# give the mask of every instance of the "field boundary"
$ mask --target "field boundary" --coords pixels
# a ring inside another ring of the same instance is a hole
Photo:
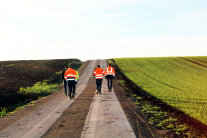
[[[203,136],[203,135],[207,136],[207,129],[207,125],[204,124],[198,120],[197,120],[174,107],[171,106],[163,102],[159,99],[151,95],[145,91],[143,90],[128,78],[122,72],[119,68],[114,59],[112,59],[114,65],[113,65],[116,70],[117,73],[120,73],[120,76],[124,79],[122,80],[126,81],[127,87],[131,88],[132,91],[137,94],[141,96],[143,99],[144,100],[152,104],[153,105],[158,106],[162,109],[160,110],[167,112],[169,116],[171,116],[178,119],[178,122],[182,124],[185,124],[190,127],[197,136]],[[206,133],[204,133],[205,131]]]
[[[207,66],[204,65],[195,61],[182,57],[177,57],[179,58],[190,62],[196,64],[200,66],[206,67],[207,69]]]

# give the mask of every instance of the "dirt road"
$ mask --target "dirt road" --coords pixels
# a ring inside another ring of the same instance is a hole
[[[105,69],[106,67],[106,60],[102,60],[100,61],[92,61],[89,63],[81,77],[77,87],[77,92],[75,100],[69,100],[69,97],[64,96],[63,88],[61,91],[61,95],[55,98],[49,102],[45,104],[36,110],[25,116],[21,119],[0,132],[0,137],[27,138],[37,138],[41,137],[48,138],[54,137],[55,138],[63,138],[67,137],[80,138],[80,137],[87,138],[95,137],[104,138],[106,137],[111,138],[118,137],[122,138],[149,137],[158,137],[157,133],[156,133],[142,117],[135,113],[136,108],[132,108],[133,106],[132,102],[126,101],[120,86],[117,83],[115,79],[115,86],[112,92],[108,92],[107,89],[106,81],[104,78],[103,83],[102,94],[100,95],[95,94],[95,80],[92,76],[92,73],[96,64],[101,64],[101,67]]]
[[[83,129],[81,137],[84,138],[97,138],[95,137],[102,138],[114,138],[118,137],[123,138],[134,138],[136,137],[125,115],[113,90],[111,91],[113,92],[108,92],[107,83],[106,79],[103,80],[102,94],[100,95],[95,95],[86,121],[84,129]],[[106,65],[106,61],[102,59],[101,66],[104,70],[107,66]]]
[[[56,120],[62,115],[63,111],[71,105],[74,101],[75,100],[69,100],[69,97],[65,97],[63,93],[62,96],[58,97],[58,98],[53,100],[31,113],[26,116],[12,125],[0,132],[0,137],[23,138],[35,138],[40,137],[47,132],[47,131]],[[88,65],[88,66],[85,70],[85,71],[81,77],[77,87],[77,91],[76,96],[77,98],[82,92],[88,83],[89,80],[93,71],[96,61],[91,61]]]

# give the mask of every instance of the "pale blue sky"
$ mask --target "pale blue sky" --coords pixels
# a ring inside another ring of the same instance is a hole
[[[79,58],[83,60],[101,58],[126,57],[161,56],[207,56],[207,0],[117,0],[40,0],[8,0],[0,2],[0,60],[36,59],[61,58]]]

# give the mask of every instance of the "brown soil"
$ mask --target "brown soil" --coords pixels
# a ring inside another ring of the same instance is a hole
[[[88,84],[84,90],[81,94],[68,109],[65,110],[63,114],[53,125],[43,137],[46,138],[58,137],[59,138],[64,138],[68,137],[73,138],[79,138],[84,127],[87,116],[90,109],[90,106],[94,96],[95,92],[95,79],[91,77],[88,83]]]
[[[125,114],[129,121],[134,132],[137,137],[152,137],[156,138],[160,137],[164,137],[168,136],[169,137],[173,137],[173,134],[172,134],[168,131],[159,130],[150,125],[146,120],[147,120],[143,114],[138,110],[138,106],[134,104],[130,97],[126,96],[124,90],[119,84],[117,80],[114,80],[113,85],[114,91],[116,94],[116,95],[118,98],[123,110],[124,110]],[[117,76],[118,76],[117,72],[116,75]]]
[[[161,107],[162,111],[167,112],[169,116],[172,116],[173,118],[177,118],[180,124],[185,124],[189,126],[191,130],[196,136],[201,137],[207,137],[207,126],[201,122],[193,118],[181,111],[165,103],[153,96],[144,91],[135,84],[124,75],[119,69],[117,65],[115,65],[116,70],[119,76],[116,77],[120,77],[125,80],[125,81],[127,85],[126,87],[131,88],[129,89],[133,91],[133,93],[135,93],[142,97],[142,100],[151,104],[155,106],[157,106]],[[173,134],[168,134],[171,135]],[[160,132],[162,132],[161,130]],[[115,64],[115,61],[114,62]]]
[[[51,101],[56,98],[60,97],[63,92],[64,94],[63,85],[61,84],[60,83],[59,88],[61,90],[53,92],[54,93],[50,95],[42,98],[38,100],[34,101],[36,102],[32,104],[30,104],[22,109],[15,112],[2,118],[0,118],[0,131],[1,131],[9,126],[13,124],[22,118],[35,110],[39,108],[43,105]],[[79,72],[83,72],[87,66],[89,62],[85,62],[82,66],[80,70],[81,71]],[[83,73],[79,74],[81,75]]]
[[[64,67],[64,66],[71,62],[76,62],[80,60],[76,59],[55,59],[53,60],[35,60],[15,61],[0,61],[0,95],[3,91],[5,93],[9,92],[8,93],[12,92],[14,93],[19,90],[20,87],[25,87],[30,86],[39,81],[43,81],[44,79],[48,79],[53,76],[54,76],[55,73],[65,68]]]

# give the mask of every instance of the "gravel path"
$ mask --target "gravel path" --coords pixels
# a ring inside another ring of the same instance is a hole
[[[107,86],[107,82],[104,78],[103,83],[102,90],[102,94],[100,95],[95,95],[87,117],[86,121],[81,137],[84,138],[118,138],[116,137],[123,138],[136,138],[136,137],[125,115],[117,98],[114,92],[115,91],[109,92],[108,91]],[[106,61],[102,59],[101,63],[101,67],[105,69],[106,67]]]

